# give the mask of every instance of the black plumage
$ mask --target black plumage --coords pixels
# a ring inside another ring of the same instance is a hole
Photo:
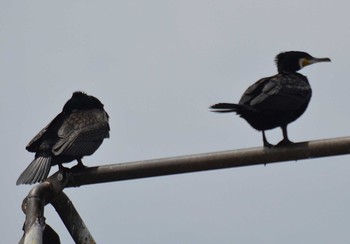
[[[109,117],[104,108],[104,106],[96,97],[90,96],[82,92],[74,92],[71,98],[66,102],[61,113],[59,114],[43,129],[30,141],[26,148],[30,152],[35,152],[35,158],[19,177],[16,184],[31,184],[42,181],[48,176],[51,166],[58,165],[62,168],[62,163],[66,163],[74,160],[78,160],[78,166],[83,166],[81,159],[85,156],[93,154],[99,147],[105,138],[109,138]]]
[[[221,103],[211,106],[214,112],[236,112],[239,116],[243,118],[254,128],[262,132],[264,147],[271,147],[266,138],[265,134],[265,130],[281,127],[283,134],[283,140],[277,145],[285,145],[292,142],[288,139],[287,129],[287,125],[300,117],[305,111],[311,98],[312,92],[308,79],[297,71],[306,66],[315,63],[332,61],[328,58],[315,58],[305,52],[293,51],[278,54],[275,60],[279,73],[273,76],[260,79],[246,90],[242,96],[238,104],[228,103]]]

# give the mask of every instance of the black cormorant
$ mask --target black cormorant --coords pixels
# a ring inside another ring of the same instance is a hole
[[[242,96],[238,104],[226,103],[220,103],[210,107],[216,112],[236,112],[239,116],[243,118],[254,128],[262,132],[264,147],[271,147],[266,138],[265,134],[265,130],[281,127],[283,134],[283,140],[277,145],[284,145],[292,143],[288,138],[287,131],[287,125],[301,116],[308,106],[312,92],[308,79],[297,71],[308,65],[320,62],[327,62],[332,61],[328,58],[316,58],[304,52],[294,51],[279,53],[275,59],[278,70],[278,74],[273,76],[260,79],[246,90]]]
[[[73,93],[72,97],[65,104],[61,113],[59,114],[43,129],[30,141],[26,148],[30,152],[35,152],[35,158],[20,176],[15,184],[31,184],[42,181],[48,176],[51,166],[58,164],[61,169],[63,163],[78,160],[77,166],[83,166],[81,159],[85,156],[93,154],[99,147],[105,138],[109,138],[109,117],[104,108],[104,106],[97,98],[78,91]]]

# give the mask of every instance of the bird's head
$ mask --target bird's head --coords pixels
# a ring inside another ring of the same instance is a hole
[[[284,52],[277,55],[275,59],[276,64],[278,68],[278,73],[285,72],[295,72],[299,70],[308,65],[321,62],[328,62],[332,61],[328,58],[316,58],[312,56],[305,52],[295,51],[287,51],[289,52]]]
[[[79,91],[75,91],[72,96],[66,103],[63,108],[64,113],[65,112],[72,112],[73,110],[90,109],[103,109],[104,106],[96,97],[87,95],[86,93]]]

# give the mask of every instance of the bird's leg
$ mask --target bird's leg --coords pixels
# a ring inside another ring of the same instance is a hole
[[[68,170],[70,169],[65,167],[61,164],[63,163],[58,163],[59,171],[66,172],[70,171]]]
[[[281,127],[283,135],[283,140],[279,142],[276,146],[283,146],[288,145],[294,143],[290,141],[288,137],[287,129],[287,125],[284,125],[282,126]]]
[[[86,167],[83,163],[81,159],[77,159],[78,164],[76,166],[82,167]]]
[[[273,145],[269,143],[266,138],[265,132],[266,131],[262,130],[263,141],[264,147],[271,148],[272,146]]]
[[[83,164],[81,159],[77,159],[77,163],[78,161],[77,165],[76,165],[70,169],[74,170],[77,170],[86,168],[87,167]]]

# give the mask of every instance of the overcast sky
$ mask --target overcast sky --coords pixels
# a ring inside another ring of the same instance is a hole
[[[82,160],[90,166],[262,146],[261,134],[253,129],[242,119],[232,114],[210,114],[208,107],[216,102],[238,102],[245,89],[258,79],[275,74],[274,56],[282,51],[296,50],[305,51],[316,57],[330,57],[332,62],[313,65],[300,71],[309,78],[314,94],[305,115],[289,126],[289,136],[294,142],[346,136],[350,134],[349,83],[350,3],[346,1],[306,0],[283,1],[279,0],[253,1],[204,0],[168,1],[161,0],[139,1],[81,1],[18,1],[2,0],[0,4],[0,89],[2,170],[0,179],[3,195],[0,205],[3,243],[17,243],[20,239],[25,216],[20,205],[32,186],[15,186],[17,178],[35,156],[24,149],[32,137],[58,114],[74,90],[81,90],[100,98],[110,116],[111,138],[105,141],[95,154]],[[95,185],[65,190],[84,220],[97,243],[155,244],[202,243],[287,243],[349,243],[350,205],[350,169],[349,156],[335,157],[204,172]],[[51,205],[44,209],[46,220],[59,234],[63,243],[74,243]],[[267,132],[268,139],[275,144],[282,138],[280,128]],[[56,166],[50,172],[58,171]]]

